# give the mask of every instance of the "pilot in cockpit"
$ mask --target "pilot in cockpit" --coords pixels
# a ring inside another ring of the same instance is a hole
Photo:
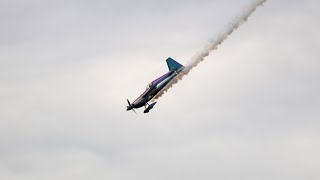
[[[152,81],[146,88],[146,89],[151,88],[153,84],[152,85]]]

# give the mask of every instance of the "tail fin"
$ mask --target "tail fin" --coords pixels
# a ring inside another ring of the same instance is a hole
[[[170,57],[166,60],[169,70],[171,71],[174,70],[179,70],[185,67],[174,60]]]

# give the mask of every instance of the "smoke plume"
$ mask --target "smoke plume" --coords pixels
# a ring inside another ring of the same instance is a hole
[[[163,89],[152,99],[154,101],[158,99],[166,92],[175,84],[182,80],[184,76],[188,75],[188,73],[207,57],[210,53],[218,49],[219,45],[221,44],[236,30],[245,22],[246,22],[251,15],[255,12],[258,7],[263,5],[267,0],[257,0],[247,7],[241,15],[234,19],[226,29],[224,32],[223,32],[215,39],[209,42],[209,43],[204,49],[194,56],[190,62],[186,65],[184,70],[180,73]]]

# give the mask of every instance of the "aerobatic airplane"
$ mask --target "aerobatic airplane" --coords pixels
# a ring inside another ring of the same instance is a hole
[[[136,113],[134,109],[136,109],[144,106],[145,108],[144,113],[148,113],[154,106],[157,102],[153,102],[152,104],[147,103],[155,96],[171,81],[184,69],[184,66],[183,66],[171,58],[170,57],[166,60],[169,70],[169,72],[165,74],[153,81],[149,84],[144,92],[131,104],[129,100],[127,99],[129,106],[127,106],[127,111],[132,110]]]

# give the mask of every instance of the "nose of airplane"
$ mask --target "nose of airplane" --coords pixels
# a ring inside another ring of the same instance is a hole
[[[127,106],[127,111],[131,110],[132,109],[134,108],[131,106]]]
[[[127,109],[128,112],[130,110],[133,109],[133,103],[132,105],[128,99],[127,100],[128,104]]]

